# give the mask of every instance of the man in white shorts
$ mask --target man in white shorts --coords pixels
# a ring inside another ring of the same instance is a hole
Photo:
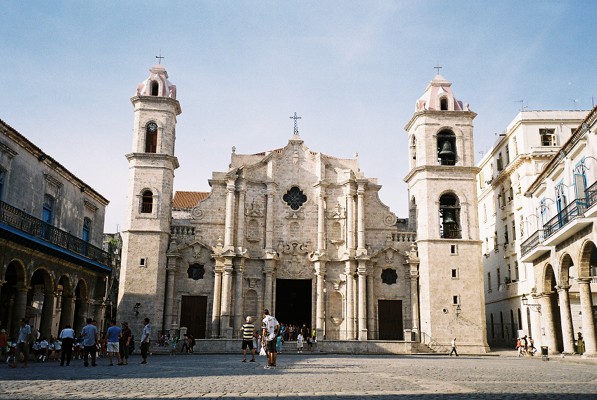
[[[110,326],[107,330],[105,337],[107,344],[107,350],[109,358],[110,366],[113,366],[112,356],[116,355],[119,364],[121,364],[120,354],[119,349],[119,339],[122,329],[116,325],[116,320],[112,319],[110,322]]]

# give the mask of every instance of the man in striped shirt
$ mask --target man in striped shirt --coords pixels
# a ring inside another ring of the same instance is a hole
[[[247,346],[251,350],[252,356],[251,362],[255,362],[255,350],[253,344],[253,338],[255,330],[254,326],[251,322],[251,317],[247,316],[246,319],[246,323],[241,327],[242,337],[243,338],[242,343],[243,358],[242,362],[246,362],[246,356]]]

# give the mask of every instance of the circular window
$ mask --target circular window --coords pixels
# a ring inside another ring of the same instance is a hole
[[[285,195],[284,193],[283,199],[288,205],[293,210],[298,210],[307,200],[307,196],[297,187],[292,187]]]

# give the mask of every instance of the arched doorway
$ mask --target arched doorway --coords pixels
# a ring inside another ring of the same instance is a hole
[[[45,337],[49,338],[51,335],[54,307],[54,293],[52,279],[48,271],[43,268],[35,270],[31,278],[30,285],[31,289],[28,294],[28,310],[27,314],[29,318],[29,323],[33,329],[37,329],[40,333],[40,337]]]
[[[10,337],[14,337],[18,332],[18,321],[26,316],[26,302],[27,298],[26,279],[26,275],[24,267],[18,261],[13,261],[8,264],[3,280],[6,282],[0,288],[0,304],[3,304],[0,308],[0,320],[7,331]]]

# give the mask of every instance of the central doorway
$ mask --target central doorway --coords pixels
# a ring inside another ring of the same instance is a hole
[[[311,300],[312,296],[312,280],[283,279],[276,279],[276,302],[275,317],[280,323],[301,325],[311,326],[312,304]]]

